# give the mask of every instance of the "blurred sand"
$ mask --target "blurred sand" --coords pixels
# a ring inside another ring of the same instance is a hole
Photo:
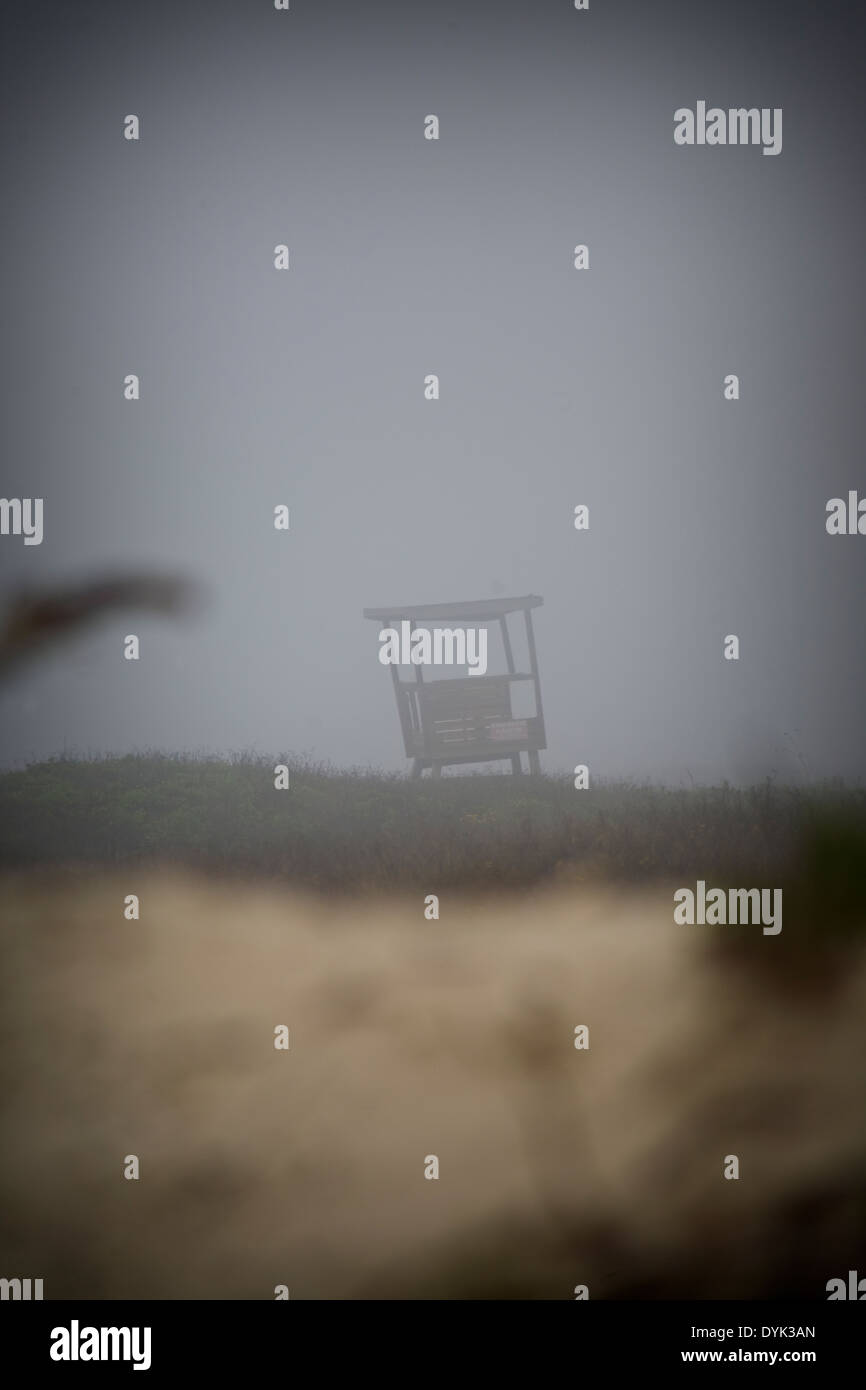
[[[825,1281],[866,1264],[866,949],[847,945],[841,958],[784,971],[785,932],[722,954],[710,947],[709,928],[674,926],[671,890],[622,895],[587,886],[480,905],[442,898],[440,922],[425,921],[422,899],[332,904],[266,888],[232,886],[151,870],[66,883],[33,873],[0,880],[2,935],[2,1276],[44,1277],[46,1298],[273,1298],[275,1284],[287,1284],[292,1298],[572,1297],[575,1284],[588,1284],[590,1297],[826,1297]],[[139,893],[141,921],[123,919],[124,896]],[[126,1154],[140,1157],[140,1182],[122,1178]],[[290,1027],[291,1050],[274,1050],[274,1026]],[[577,1024],[590,1026],[590,1051],[572,1046]],[[722,1178],[727,1154],[740,1157],[739,1181]],[[440,1180],[424,1180],[425,1155],[440,1158]]]

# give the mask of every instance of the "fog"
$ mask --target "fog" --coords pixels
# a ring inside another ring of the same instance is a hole
[[[5,767],[48,755],[149,749],[306,754],[341,765],[407,768],[390,680],[366,607],[540,594],[534,619],[548,740],[542,769],[675,781],[862,778],[866,537],[827,535],[826,501],[866,487],[864,464],[863,129],[850,13],[836,6],[595,2],[582,14],[566,3],[298,3],[278,14],[269,2],[153,4],[10,4],[4,17],[2,164],[8,226],[2,278],[8,352],[3,374],[3,496],[45,498],[43,544],[0,536],[2,592],[145,566],[196,578],[206,601],[181,622],[119,615],[20,675],[0,700],[0,759]],[[754,147],[680,148],[673,141],[675,108],[707,102],[784,109],[784,147],[773,159]],[[140,661],[123,659],[125,634],[141,637]],[[124,400],[126,374],[140,376],[141,400]],[[726,374],[739,375],[740,400],[723,399]],[[723,659],[726,635],[739,635],[740,661]],[[122,137],[128,113],[141,119],[140,141]],[[573,269],[575,244],[589,246],[589,270]],[[290,270],[274,269],[274,246],[289,246]],[[273,528],[276,505],[290,507],[290,530]],[[589,531],[574,529],[575,505],[589,506]],[[425,400],[425,376],[437,374],[441,398]],[[441,121],[439,141],[423,138],[429,113]]]

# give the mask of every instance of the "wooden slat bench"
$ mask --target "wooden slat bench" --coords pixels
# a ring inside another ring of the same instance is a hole
[[[413,759],[413,776],[420,776],[426,766],[438,777],[443,766],[510,758],[514,773],[521,773],[520,753],[527,752],[531,772],[540,772],[539,750],[546,747],[540,688],[530,610],[543,602],[535,595],[522,598],[365,610],[363,616],[376,619],[384,626],[394,626],[404,619],[427,625],[439,621],[466,625],[499,622],[507,668],[506,674],[424,680],[420,665],[414,681],[401,681],[396,665],[391,667],[406,755]],[[517,610],[524,612],[531,671],[522,674],[515,671],[506,614]],[[535,716],[515,719],[512,709],[511,684],[520,681],[532,681],[535,694]]]

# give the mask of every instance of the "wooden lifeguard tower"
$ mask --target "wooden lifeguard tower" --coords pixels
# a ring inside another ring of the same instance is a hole
[[[363,609],[363,617],[376,620],[384,627],[397,627],[403,620],[424,627],[442,622],[460,627],[498,625],[507,672],[496,675],[469,675],[457,678],[425,678],[421,664],[414,666],[415,679],[402,680],[397,665],[390,665],[406,755],[413,759],[412,777],[419,777],[428,766],[434,778],[440,777],[442,766],[510,759],[514,775],[522,773],[520,753],[527,752],[530,772],[540,773],[539,750],[546,748],[541,692],[531,610],[543,604],[541,596],[529,596],[414,606],[400,605]],[[507,619],[514,612],[523,612],[530,671],[516,671]],[[535,714],[516,718],[512,714],[511,686],[516,682],[533,682]]]

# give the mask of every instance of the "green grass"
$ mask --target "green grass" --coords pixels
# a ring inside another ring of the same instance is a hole
[[[835,784],[804,788],[775,785],[674,788],[616,783],[576,792],[570,778],[481,775],[416,781],[354,769],[341,771],[307,762],[240,756],[225,759],[150,754],[87,760],[58,758],[0,775],[0,866],[131,865],[171,862],[222,874],[255,875],[337,894],[400,888],[417,891],[527,889],[549,881],[639,883],[671,877],[686,886],[701,878],[714,886],[795,886],[801,902],[831,906],[836,920],[858,915],[866,896],[866,790]],[[273,789],[275,762],[289,762],[292,783],[286,792]]]

